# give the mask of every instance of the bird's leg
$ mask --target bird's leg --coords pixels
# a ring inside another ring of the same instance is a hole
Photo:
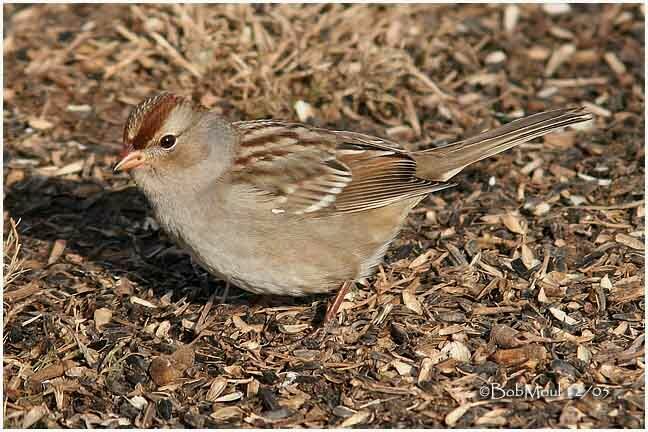
[[[337,293],[330,306],[329,306],[322,323],[325,324],[334,319],[341,304],[346,294],[349,290],[353,283],[352,281],[346,281]]]
[[[230,283],[229,280],[226,280],[225,282],[225,286],[222,297],[221,298],[221,303],[225,303],[226,300],[228,296],[230,287]]]
[[[209,274],[194,260],[193,256],[190,256],[190,260],[191,266],[195,276],[199,279],[200,283],[200,288],[203,290],[208,291],[209,283]]]

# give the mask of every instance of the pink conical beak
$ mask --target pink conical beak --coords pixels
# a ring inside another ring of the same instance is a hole
[[[114,172],[131,170],[142,165],[146,163],[146,159],[145,155],[142,151],[138,150],[134,150],[126,154],[118,164],[114,168]],[[126,152],[124,151],[122,155]]]

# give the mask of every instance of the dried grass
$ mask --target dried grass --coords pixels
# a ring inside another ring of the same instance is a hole
[[[3,257],[4,261],[3,276],[3,284],[4,290],[10,288],[13,282],[24,273],[29,270],[23,267],[25,259],[21,257],[20,249],[21,249],[20,239],[17,228],[20,222],[21,221],[15,222],[13,218],[9,218],[8,222],[10,226],[3,241]]]

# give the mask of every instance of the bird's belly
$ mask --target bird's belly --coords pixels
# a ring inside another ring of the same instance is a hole
[[[256,221],[245,225],[229,224],[218,228],[227,230],[227,236],[217,228],[190,229],[186,227],[174,230],[179,243],[190,252],[194,260],[214,275],[241,288],[254,293],[299,296],[332,291],[340,287],[343,282],[357,277],[360,266],[360,257],[351,256],[338,245],[331,236],[316,227],[306,232],[296,233],[287,227],[275,226],[264,228],[263,224]]]
[[[323,293],[337,289],[350,273],[340,270],[340,273],[327,271],[323,268],[307,266],[298,262],[287,262],[286,257],[278,257],[274,254],[266,252],[260,252],[256,241],[246,242],[241,236],[241,240],[238,244],[216,243],[206,246],[187,246],[195,260],[208,271],[219,278],[229,282],[242,289],[259,294],[267,294],[299,296],[315,293]]]
[[[408,212],[417,203],[417,199],[403,201],[393,205],[369,211],[316,218],[299,218],[287,215],[275,215],[269,211],[265,214],[256,210],[248,212],[245,207],[232,203],[209,206],[209,217],[197,218],[191,216],[202,210],[190,205],[170,207],[162,210],[161,206],[154,206],[160,224],[192,254],[195,260],[211,273],[244,289],[255,293],[300,296],[333,291],[339,288],[343,282],[368,277],[381,261],[388,246],[400,229]],[[177,223],[193,219],[194,223]]]

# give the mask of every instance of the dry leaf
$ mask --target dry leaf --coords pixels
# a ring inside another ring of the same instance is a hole
[[[292,396],[288,398],[282,398],[279,402],[280,405],[285,408],[289,408],[293,410],[297,410],[302,407],[305,402],[310,399],[309,395],[303,392],[299,392],[301,393]]]
[[[565,44],[558,49],[554,51],[547,64],[545,68],[545,76],[548,77],[552,76],[564,62],[570,59],[576,51],[575,45],[571,44]]]
[[[490,402],[487,401],[482,401],[476,402],[471,403],[463,404],[453,410],[447,414],[445,418],[445,422],[448,426],[452,427],[456,425],[459,420],[463,417],[467,411],[474,407],[482,405]]]
[[[524,243],[521,247],[521,257],[522,262],[527,269],[531,269],[538,264],[539,264],[539,260],[536,259],[534,255],[532,250]]]
[[[135,296],[131,296],[130,299],[131,303],[136,304],[137,304],[150,308],[156,308],[158,307],[154,304],[148,301]]]
[[[421,363],[420,370],[417,382],[419,386],[426,382],[430,382],[431,380],[434,363],[433,359],[428,358],[424,358]]]
[[[578,321],[568,315],[563,311],[555,307],[550,307],[549,310],[555,318],[562,322],[564,322],[570,325],[574,325],[578,323]]]
[[[135,396],[134,396],[130,399],[126,398],[131,405],[132,405],[137,409],[141,411],[141,410],[145,409],[148,404],[148,402],[144,397],[137,395]]]
[[[515,5],[506,5],[504,12],[504,28],[506,32],[511,33],[515,28],[519,19],[519,7]]]
[[[644,250],[644,242],[634,237],[624,234],[620,233],[615,236],[615,240],[619,243],[636,250]]]
[[[481,217],[482,221],[487,224],[494,225],[500,224],[502,221],[502,215],[485,215]]]
[[[410,365],[399,360],[393,360],[391,363],[392,365],[401,376],[410,376],[412,375],[413,367]]]
[[[170,337],[168,333],[171,328],[171,325],[170,321],[166,320],[161,323],[160,323],[155,332],[155,336],[162,339]]]
[[[607,52],[604,56],[605,60],[613,71],[618,75],[622,75],[626,73],[626,69],[625,65],[621,62],[614,52]]]
[[[519,234],[525,234],[527,230],[527,224],[525,220],[518,214],[513,213],[509,212],[502,216],[501,215],[501,220],[508,230],[514,233]]]
[[[600,283],[600,287],[607,290],[612,290],[613,286],[609,278],[608,274],[606,274],[601,278]]]
[[[252,351],[255,351],[259,349],[260,348],[260,344],[256,341],[252,340],[250,340],[241,344],[240,346],[245,349]]]
[[[582,345],[578,345],[577,350],[577,358],[587,364],[589,364],[590,361],[592,357],[592,353],[589,349]]]
[[[306,102],[299,100],[294,104],[294,108],[300,121],[304,123],[311,119],[315,117],[315,113],[311,105]]]
[[[239,315],[232,315],[232,322],[237,329],[241,330],[244,334],[249,332],[253,332],[260,333],[263,328],[263,324],[251,325],[247,324],[246,322],[241,319]]]
[[[559,419],[559,423],[562,428],[566,427],[571,429],[576,428],[583,417],[586,415],[572,405],[565,405],[562,411]]]
[[[37,422],[50,411],[45,404],[39,404],[41,405],[34,406],[27,411],[23,418],[22,425],[21,427],[24,429],[28,429]]]
[[[519,348],[505,349],[499,350],[492,355],[494,361],[506,367],[518,365],[525,363],[530,367],[533,367],[538,364],[542,363],[546,360],[547,352],[545,348],[541,345],[534,344],[530,344]]]
[[[278,328],[282,333],[289,334],[296,334],[301,332],[309,328],[310,328],[310,324],[296,324],[288,325],[280,324],[279,323]]]
[[[570,5],[565,3],[546,3],[542,5],[543,11],[550,15],[558,15],[568,13],[571,11]]]
[[[600,366],[599,371],[602,375],[610,380],[613,384],[622,385],[627,385],[627,384],[635,381],[639,376],[643,375],[643,370],[631,370],[610,364],[604,364]]]
[[[82,171],[85,164],[85,160],[79,160],[64,166],[57,170],[51,175],[55,176],[61,176],[78,173]]]
[[[511,410],[503,408],[497,408],[487,412],[475,420],[475,425],[480,426],[502,426],[506,425],[508,421],[507,417],[511,411]]]
[[[426,252],[420,255],[411,262],[408,267],[411,269],[413,269],[422,265],[429,261],[432,256],[434,256],[435,252],[432,248]]]
[[[532,213],[536,216],[541,216],[546,214],[550,211],[551,207],[551,205],[546,202],[541,202],[533,208]]]
[[[537,298],[539,302],[547,304],[548,303],[550,303],[550,301],[548,297],[545,292],[544,287],[541,286],[539,292],[538,291],[538,296]]]
[[[252,379],[247,385],[246,397],[249,398],[253,397],[253,396],[257,395],[260,387],[260,383],[256,379]]]
[[[38,117],[30,117],[28,120],[29,126],[35,129],[40,130],[46,130],[52,128],[54,125],[50,122],[42,118]]]
[[[441,351],[441,355],[446,354],[450,358],[463,362],[469,362],[471,355],[470,350],[462,343],[458,341],[451,341],[444,346]]]
[[[207,390],[206,399],[207,401],[214,402],[221,394],[227,386],[227,380],[222,377],[218,377],[213,380],[208,391]]]
[[[236,417],[240,417],[243,413],[241,409],[235,406],[230,406],[218,409],[210,414],[210,417],[216,420],[221,421],[227,420]]]
[[[349,428],[356,425],[361,424],[366,424],[371,417],[371,413],[367,411],[358,411],[343,421],[339,426],[341,428]]]
[[[402,292],[403,301],[406,307],[412,311],[419,315],[423,315],[423,308],[418,300],[416,295],[408,290]]]
[[[243,393],[239,391],[235,391],[237,392],[230,393],[222,396],[214,400],[214,402],[230,402],[241,399],[243,395]]]
[[[66,240],[62,239],[59,239],[55,241],[50,254],[48,261],[48,265],[52,265],[52,264],[56,263],[63,253],[66,245]]]

